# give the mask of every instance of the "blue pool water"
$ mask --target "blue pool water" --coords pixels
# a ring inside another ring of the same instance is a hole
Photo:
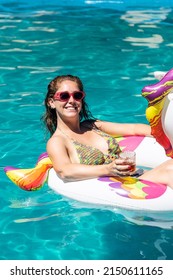
[[[66,198],[56,194],[46,185],[38,192],[25,192],[10,182],[3,172],[3,168],[8,165],[24,168],[34,167],[39,155],[44,152],[48,137],[41,122],[40,118],[44,111],[43,102],[48,82],[57,75],[69,73],[80,76],[84,83],[87,94],[87,101],[93,114],[98,118],[111,121],[124,122],[142,122],[147,123],[145,117],[146,100],[139,95],[144,85],[156,82],[152,73],[157,70],[168,71],[172,66],[172,59],[173,45],[172,40],[173,18],[173,1],[136,1],[132,0],[112,1],[40,1],[0,1],[0,37],[1,41],[0,50],[0,109],[1,113],[0,132],[0,149],[1,195],[0,204],[1,208],[0,231],[0,260],[6,259],[73,260],[77,259],[98,260],[106,259],[110,260],[135,259],[143,260],[164,259],[173,259],[173,238],[172,229],[169,225],[164,228],[157,225],[151,225],[143,222],[141,226],[129,221],[120,214],[106,210],[88,208],[83,204]]]

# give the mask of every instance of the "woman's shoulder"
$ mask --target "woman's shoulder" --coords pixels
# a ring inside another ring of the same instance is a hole
[[[55,132],[50,138],[47,142],[47,148],[54,147],[56,144],[56,146],[63,145],[64,147],[66,140],[65,136],[58,132]]]

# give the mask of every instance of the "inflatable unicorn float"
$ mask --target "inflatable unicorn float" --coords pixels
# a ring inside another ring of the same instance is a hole
[[[168,186],[151,182],[133,177],[104,177],[74,182],[65,182],[59,178],[53,168],[51,161],[46,152],[39,157],[36,167],[28,169],[19,169],[12,167],[6,167],[5,171],[10,180],[22,189],[28,191],[32,191],[39,190],[46,182],[50,188],[59,194],[81,202],[86,203],[94,207],[107,207],[111,209],[130,211],[136,215],[141,214],[151,219],[157,217],[173,221],[173,190]],[[161,80],[154,84],[146,86],[142,89],[142,96],[148,100],[148,107],[146,111],[146,116],[151,127],[153,137],[130,136],[124,137],[116,137],[122,150],[134,150],[136,153],[136,160],[137,166],[144,168],[153,168],[169,158],[173,158],[173,69],[167,72],[155,72],[155,77]]]

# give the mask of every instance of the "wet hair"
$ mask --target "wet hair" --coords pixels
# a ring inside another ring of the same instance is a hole
[[[57,127],[57,117],[56,110],[50,107],[48,103],[49,99],[52,98],[57,91],[59,87],[62,82],[68,80],[72,81],[76,83],[80,91],[84,91],[83,83],[82,82],[79,77],[71,75],[62,75],[54,78],[48,85],[47,92],[44,103],[46,110],[45,114],[43,115],[41,119],[42,119],[47,129],[50,133],[52,135],[55,131]],[[79,114],[80,118],[80,121],[84,121],[86,120],[92,122],[94,122],[96,120],[92,115],[84,98],[82,101],[82,108]]]

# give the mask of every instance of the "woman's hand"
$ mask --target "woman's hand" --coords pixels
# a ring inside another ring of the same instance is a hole
[[[133,174],[134,172],[134,161],[129,159],[123,159],[120,158],[116,159],[111,163],[107,165],[107,166],[109,170],[110,175],[108,176],[129,176]],[[132,171],[133,168],[133,173]]]

